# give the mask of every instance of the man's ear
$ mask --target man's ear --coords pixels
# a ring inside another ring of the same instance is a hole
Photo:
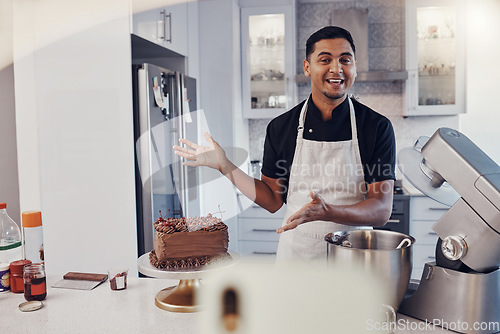
[[[304,59],[303,66],[304,73],[306,77],[310,77],[310,75],[311,75],[309,70],[310,66],[310,64],[307,59]]]

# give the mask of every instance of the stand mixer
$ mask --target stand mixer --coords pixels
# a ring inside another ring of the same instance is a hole
[[[500,167],[469,139],[458,131],[448,128],[439,128],[430,139],[421,137],[415,146],[401,150],[398,155],[398,166],[409,181],[426,195],[451,207],[432,228],[439,237],[436,248],[436,262],[426,263],[417,290],[410,296],[405,298],[399,308],[399,312],[460,333],[494,333],[500,330]]]

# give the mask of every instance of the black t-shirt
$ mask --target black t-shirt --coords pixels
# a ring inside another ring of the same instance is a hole
[[[395,179],[395,150],[396,150],[394,133],[391,122],[387,118],[355,100],[351,99],[355,110],[356,122],[361,160],[363,167],[365,182],[369,184],[386,180]],[[305,100],[287,112],[275,118],[268,124],[264,147],[262,174],[270,178],[279,179],[283,189],[288,189],[288,182],[295,149],[300,113]],[[332,118],[326,122],[321,119],[321,114],[310,98],[304,126],[303,139],[318,141],[344,141],[352,139],[352,135],[348,100],[346,99],[332,111]],[[286,202],[286,192],[283,198]]]

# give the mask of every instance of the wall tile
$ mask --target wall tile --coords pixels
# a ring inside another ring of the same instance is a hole
[[[401,112],[403,103],[402,98],[400,94],[361,94],[356,96],[358,96],[360,102],[368,106],[379,113],[386,116],[391,115],[401,115]]]
[[[303,4],[297,6],[297,22],[299,22],[301,27],[321,27],[326,26],[330,24],[331,16],[331,7],[332,7],[330,3],[318,3],[316,4]]]
[[[271,119],[250,119],[249,122],[250,144],[250,150],[249,154],[250,160],[262,160],[264,142],[267,126]]]
[[[355,82],[351,90],[352,93],[357,95],[368,94],[402,94],[403,90],[403,82],[382,82],[378,83],[368,82]]]
[[[316,26],[299,27],[301,26],[298,27],[297,46],[300,50],[304,50],[304,55],[305,53],[305,48],[308,37],[318,30],[324,27],[326,25],[314,25]],[[325,24],[329,26],[329,23]]]
[[[369,9],[369,23],[399,23],[403,21],[404,9],[404,4],[403,0],[385,0],[383,1],[365,1],[357,2],[358,6]]]
[[[369,48],[369,67],[370,71],[377,71],[381,70],[398,71],[404,69],[403,55],[402,53],[403,51],[401,47],[382,47],[380,48]]]
[[[369,47],[373,47],[377,48],[384,47],[400,47],[405,44],[402,41],[404,35],[401,23],[376,23],[374,24],[369,24]]]

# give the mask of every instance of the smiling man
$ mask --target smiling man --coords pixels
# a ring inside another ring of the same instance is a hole
[[[189,160],[185,165],[194,166],[207,166],[217,169],[234,183],[245,195],[270,212],[275,212],[286,202],[287,208],[283,225],[277,232],[281,232],[277,260],[305,260],[326,258],[325,235],[331,232],[385,225],[390,216],[392,208],[395,156],[395,140],[392,125],[388,119],[347,95],[356,78],[355,45],[349,32],[339,27],[330,26],[319,30],[310,36],[306,44],[305,75],[311,78],[311,93],[309,98],[270,122],[266,133],[261,180],[252,179],[228,160],[220,146],[207,134],[208,147],[200,146],[185,140],[180,140],[191,149],[175,146],[176,153]]]

